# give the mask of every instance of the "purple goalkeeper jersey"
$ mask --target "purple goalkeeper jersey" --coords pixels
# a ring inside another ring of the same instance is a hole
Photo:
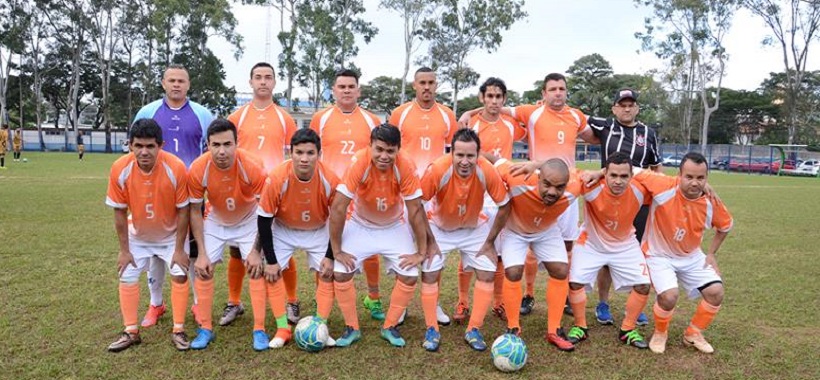
[[[137,114],[134,121],[145,118],[153,118],[162,129],[164,143],[163,150],[176,155],[185,163],[186,167],[190,167],[193,161],[205,151],[206,145],[206,132],[208,127],[213,119],[213,115],[205,108],[197,103],[189,100],[179,109],[170,108],[163,98],[146,105]]]

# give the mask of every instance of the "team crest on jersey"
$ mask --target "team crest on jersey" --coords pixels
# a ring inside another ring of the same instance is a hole
[[[646,140],[644,135],[637,135],[636,142],[637,145],[642,147],[646,145]]]

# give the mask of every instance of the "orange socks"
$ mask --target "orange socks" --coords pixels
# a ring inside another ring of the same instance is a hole
[[[622,323],[621,330],[626,331],[632,330],[636,328],[636,322],[639,315],[646,305],[648,299],[648,295],[642,295],[633,290],[632,289],[626,303],[626,314]]]
[[[430,284],[426,283],[422,283],[421,290],[421,300],[424,317],[427,327],[434,327],[438,332],[437,311],[437,304],[439,293],[439,284],[437,283]]]
[[[547,302],[547,331],[550,333],[554,333],[557,329],[561,327],[561,321],[563,314],[563,310],[569,291],[569,283],[568,278],[560,280],[550,277],[548,281],[546,300]]]
[[[495,273],[494,283],[493,298],[494,298],[493,305],[495,307],[500,307],[503,303],[503,285],[505,276],[503,263],[500,260],[497,264],[497,269]]]
[[[257,279],[249,279],[249,290],[251,303],[253,311],[254,325],[253,330],[256,331],[258,330],[265,331],[266,313],[266,298],[267,294],[266,287],[266,281],[263,276]]]
[[[171,281],[172,287],[171,296],[173,320],[173,332],[180,332],[184,331],[184,323],[187,309],[189,293],[188,288],[189,287],[187,277],[185,283],[178,283],[174,281]],[[201,313],[206,314],[213,312],[209,309],[200,308]]]
[[[511,306],[506,310],[507,322],[507,328],[520,328],[520,309],[519,307],[522,297],[521,281],[510,281],[509,279],[505,278],[503,285],[503,294],[504,304]]]
[[[533,252],[528,249],[524,269],[524,275],[526,283],[526,295],[533,296],[534,292],[536,276],[538,271],[538,261]]]
[[[286,301],[286,293],[284,283],[281,279],[272,283],[265,280],[267,290],[268,302],[269,303],[275,319],[279,319],[281,317],[286,315],[286,309],[285,305]]]
[[[334,286],[333,282],[327,282],[319,280],[315,296],[317,305],[317,309],[316,313],[318,317],[327,320],[332,309],[334,297]]]
[[[469,294],[470,282],[471,282],[473,273],[470,271],[464,271],[463,262],[459,259],[458,274],[458,302],[469,306]]]
[[[138,310],[140,294],[139,283],[125,283],[119,282],[119,298],[123,322],[126,332],[135,333],[139,331],[138,322]]]
[[[706,330],[713,320],[720,308],[720,306],[715,306],[710,304],[704,300],[701,300],[691,321],[690,324],[686,330],[685,335],[694,335]]]
[[[397,279],[396,281],[391,295],[390,304],[383,327],[383,328],[387,328],[396,326],[401,315],[404,311],[412,298],[417,284],[409,285],[405,284]],[[437,322],[435,320],[435,312],[433,324],[437,326]],[[353,301],[355,302],[355,297]]]
[[[213,330],[212,321],[212,316],[214,285],[214,280],[212,278],[207,280],[199,279],[194,282],[195,291],[198,298],[198,304],[201,311],[199,314],[199,320],[200,324],[203,329]]]
[[[344,282],[338,282],[334,281],[333,287],[336,300],[344,318],[345,324],[356,330],[360,330],[356,306],[356,291],[352,280]]]
[[[467,328],[467,332],[473,328],[481,328],[488,309],[493,300],[494,284],[490,282],[476,281],[473,293],[473,306],[469,321]]]
[[[295,303],[298,302],[297,286],[298,282],[298,276],[297,272],[296,261],[292,255],[288,263],[288,267],[282,271],[282,276],[287,296],[287,302]]]
[[[380,255],[375,255],[363,261],[363,268],[365,275],[368,288],[368,294],[371,300],[375,300],[379,299],[380,295],[378,291],[380,279]]]
[[[242,289],[245,273],[245,267],[241,258],[236,258],[231,256],[227,264],[228,285],[229,293],[228,302],[233,305],[240,305]]]
[[[665,333],[668,331],[668,327],[674,313],[674,309],[669,311],[662,309],[656,301],[653,307],[654,316],[655,322],[655,332]]]
[[[584,328],[588,328],[586,319],[585,310],[587,299],[586,292],[584,288],[576,290],[569,289],[569,299],[570,305],[572,309],[575,321],[574,325]]]

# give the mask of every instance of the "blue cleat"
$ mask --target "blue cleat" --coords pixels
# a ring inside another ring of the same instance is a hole
[[[190,348],[196,350],[201,350],[207,348],[209,344],[215,340],[215,335],[212,330],[200,328],[197,331],[197,335],[194,340],[190,344]]]
[[[254,330],[253,333],[253,349],[256,351],[264,351],[268,349],[270,343],[268,335],[262,330]]]
[[[429,327],[426,332],[425,339],[423,343],[423,347],[428,351],[433,352],[437,351],[440,345],[441,333],[433,327]]]
[[[485,341],[478,328],[473,328],[465,334],[464,338],[465,340],[471,348],[477,351],[484,351],[487,349],[487,345]]]
[[[361,334],[360,330],[355,330],[350,326],[346,326],[344,332],[341,337],[336,340],[335,345],[337,347],[348,347],[357,341],[361,339]]]
[[[614,320],[611,313],[609,304],[602,301],[597,304],[596,310],[596,318],[599,323],[603,325],[612,325],[614,322]]]
[[[395,326],[387,329],[381,329],[381,337],[386,340],[392,345],[396,347],[404,347],[406,343],[404,339],[401,336],[397,328]]]
[[[638,317],[636,323],[639,326],[645,326],[649,324],[649,321],[647,315],[643,312],[641,312]]]

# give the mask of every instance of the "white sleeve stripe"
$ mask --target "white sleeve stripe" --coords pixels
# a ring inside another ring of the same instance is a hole
[[[403,198],[405,201],[410,200],[412,200],[418,198],[422,196],[422,193],[420,189],[418,190],[415,191],[415,192],[408,196],[404,196]]]
[[[183,208],[188,206],[190,201],[186,200],[181,203],[177,203],[176,206],[178,208]]]
[[[338,192],[344,195],[350,199],[352,199],[351,200],[355,198],[354,194],[349,190],[345,184],[339,184],[336,189],[337,191]]]
[[[127,204],[114,202],[111,198],[107,197],[106,198],[105,204],[111,207],[121,209],[125,209],[127,208]]]
[[[197,198],[189,197],[189,203],[197,203],[195,204],[202,203],[204,200],[204,198]]]

